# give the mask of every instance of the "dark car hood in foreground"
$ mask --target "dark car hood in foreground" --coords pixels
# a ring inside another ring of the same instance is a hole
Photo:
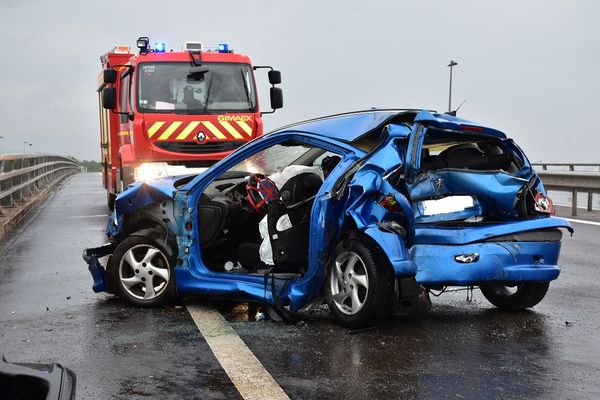
[[[10,364],[3,357],[0,361],[0,395],[2,399],[11,400],[23,399],[42,400],[70,400],[75,399],[76,376],[72,371],[57,364]]]

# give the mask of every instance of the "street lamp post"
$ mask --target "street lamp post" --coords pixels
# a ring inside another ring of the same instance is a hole
[[[451,60],[448,66],[450,68],[450,72],[449,91],[449,95],[448,112],[452,111],[451,105],[452,89],[452,77],[453,67],[458,65],[458,63],[452,60]]]

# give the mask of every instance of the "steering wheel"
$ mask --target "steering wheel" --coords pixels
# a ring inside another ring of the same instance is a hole
[[[279,190],[274,182],[263,174],[252,174],[246,186],[247,196],[249,202],[257,213],[261,213],[265,211],[266,206],[269,202],[280,199]]]

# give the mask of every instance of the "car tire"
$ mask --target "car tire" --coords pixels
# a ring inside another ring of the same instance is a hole
[[[164,229],[151,228],[136,232],[130,235],[119,244],[112,255],[107,271],[107,277],[112,291],[133,305],[145,307],[155,307],[171,302],[175,296],[176,289],[174,271],[173,271],[176,259],[175,246],[165,239],[165,233]]]
[[[328,267],[325,288],[325,296],[330,310],[343,325],[352,328],[358,328],[372,326],[382,321],[390,314],[392,307],[394,286],[391,270],[385,262],[379,262],[377,250],[357,240],[343,240],[335,249],[333,256]]]
[[[500,309],[509,310],[521,310],[535,306],[545,297],[549,287],[549,282],[522,282],[514,285],[496,284],[488,284],[480,286],[481,292],[488,301]]]

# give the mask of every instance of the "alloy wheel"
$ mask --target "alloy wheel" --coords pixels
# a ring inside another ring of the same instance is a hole
[[[353,315],[360,311],[364,304],[367,298],[369,290],[369,279],[364,262],[359,255],[350,251],[339,253],[335,261],[334,267],[335,269],[330,276],[330,288],[333,301],[338,310],[344,314],[349,315]]]
[[[166,257],[161,251],[150,245],[144,244],[140,244],[129,249],[122,258],[119,265],[119,277],[121,285],[126,292],[135,298],[145,300],[151,300],[161,295],[168,285],[170,277],[169,265]]]

